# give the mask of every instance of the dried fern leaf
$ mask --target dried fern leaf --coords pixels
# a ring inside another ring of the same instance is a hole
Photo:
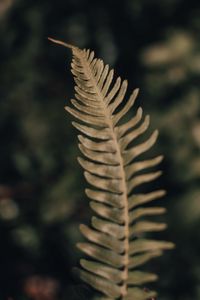
[[[159,215],[164,213],[166,209],[159,207],[143,207],[142,205],[153,201],[163,196],[165,192],[160,190],[144,194],[135,194],[135,189],[140,185],[150,182],[160,176],[161,172],[149,172],[148,169],[158,165],[162,160],[162,156],[138,162],[138,156],[147,151],[155,144],[158,134],[157,130],[153,132],[147,140],[139,144],[135,140],[148,130],[150,122],[149,116],[144,117],[142,122],[143,112],[141,108],[137,109],[133,118],[122,123],[123,118],[134,105],[139,89],[134,90],[130,97],[126,100],[128,82],[119,77],[114,81],[114,71],[109,69],[109,65],[104,65],[102,60],[94,58],[94,53],[89,50],[82,50],[76,47],[51,39],[52,41],[72,49],[73,58],[71,66],[75,81],[75,99],[70,100],[74,108],[68,106],[64,108],[78,120],[72,124],[83,134],[78,136],[80,142],[79,147],[85,158],[78,158],[79,162],[85,171],[84,175],[91,188],[85,190],[87,195],[91,200],[90,206],[97,216],[92,218],[91,227],[81,225],[80,230],[88,241],[87,243],[78,243],[78,248],[88,256],[89,260],[81,260],[82,269],[78,269],[81,279],[103,294],[99,299],[116,300],[143,300],[155,297],[156,292],[145,292],[142,285],[157,279],[157,275],[139,271],[139,267],[153,258],[161,255],[164,250],[173,248],[173,244],[169,242],[152,240],[145,238],[144,233],[164,230],[167,224],[145,220],[146,217]],[[142,174],[137,173],[141,171],[146,171]]]

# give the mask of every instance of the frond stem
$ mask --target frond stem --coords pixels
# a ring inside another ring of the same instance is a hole
[[[126,182],[126,178],[123,165],[123,159],[114,129],[114,125],[112,121],[111,115],[109,110],[105,103],[105,100],[100,90],[88,63],[87,59],[84,58],[83,51],[79,50],[80,51],[76,51],[76,55],[81,54],[79,58],[88,74],[87,74],[91,81],[92,81],[97,94],[99,97],[101,105],[102,103],[102,108],[105,113],[107,123],[111,131],[112,138],[116,148],[116,153],[118,157],[119,160],[122,177],[124,204],[124,215],[125,225],[124,223],[125,229],[125,237],[124,241],[125,247],[125,251],[124,255],[125,261],[124,271],[123,282],[121,289],[121,300],[123,300],[124,296],[126,296],[128,291],[127,283],[128,275],[129,253],[129,215],[128,200],[128,196]]]

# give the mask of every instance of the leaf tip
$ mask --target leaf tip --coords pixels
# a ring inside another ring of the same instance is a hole
[[[70,109],[68,106],[64,106],[64,110],[69,112],[69,108]]]
[[[52,42],[56,44],[58,44],[67,48],[72,49],[72,50],[78,48],[72,45],[56,39],[49,37],[47,39]]]
[[[168,250],[171,250],[176,248],[176,245],[172,242],[168,242]]]
[[[135,89],[134,89],[133,93],[137,94],[135,95],[137,96],[139,94],[140,90],[141,89],[137,88]]]
[[[80,250],[82,250],[82,243],[76,243],[76,247]]]
[[[79,227],[80,230],[83,234],[83,232],[86,227],[84,224],[80,224]]]
[[[80,165],[82,161],[82,158],[81,157],[77,157],[77,161],[78,161]]]

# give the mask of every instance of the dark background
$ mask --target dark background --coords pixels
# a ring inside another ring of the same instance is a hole
[[[156,147],[156,153],[163,153],[165,158],[162,168],[164,172],[160,184],[168,190],[168,195],[163,202],[169,210],[164,219],[168,224],[168,230],[160,236],[176,243],[176,249],[153,262],[149,269],[158,271],[160,278],[154,286],[160,292],[159,300],[187,300],[200,299],[200,121],[200,91],[199,87],[200,71],[200,0],[143,0],[103,1],[69,0],[45,1],[29,0],[0,0],[0,176],[0,300],[28,300],[89,299],[90,289],[75,280],[72,273],[72,268],[77,265],[80,254],[74,244],[81,239],[78,227],[79,223],[88,220],[90,213],[84,191],[85,182],[76,158],[78,154],[76,132],[71,125],[71,117],[65,113],[63,108],[73,95],[73,80],[70,71],[71,54],[69,50],[53,45],[47,39],[48,35],[79,46],[93,49],[98,56],[115,68],[117,74],[129,80],[129,88],[140,87],[139,102],[151,116],[152,128],[159,128],[160,137]]]

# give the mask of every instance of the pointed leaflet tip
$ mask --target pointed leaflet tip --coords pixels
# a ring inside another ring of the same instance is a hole
[[[70,107],[66,106],[64,106],[64,110],[68,112],[70,112],[69,109],[70,111]]]
[[[137,96],[139,94],[140,90],[141,89],[137,88],[133,91],[136,93]]]
[[[54,43],[61,45],[67,48],[69,48],[73,50],[73,49],[77,49],[78,48],[72,45],[59,40],[58,40],[48,37],[48,41],[49,40]]]

